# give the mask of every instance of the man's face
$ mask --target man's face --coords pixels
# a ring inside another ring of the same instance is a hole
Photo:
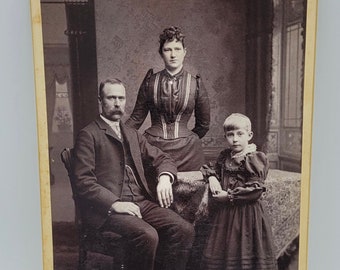
[[[172,40],[174,41],[166,41],[163,46],[162,51],[162,57],[166,68],[170,71],[180,71],[176,69],[180,69],[182,67],[184,59],[186,54],[186,50],[183,46],[182,42],[177,40]]]
[[[102,91],[102,95],[99,99],[100,103],[101,103],[102,111],[103,116],[110,120],[115,121],[119,121],[123,115],[125,111],[126,97],[124,85],[107,83],[104,87]]]

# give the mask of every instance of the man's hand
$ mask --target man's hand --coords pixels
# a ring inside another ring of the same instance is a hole
[[[213,195],[218,193],[218,192],[222,191],[222,188],[219,181],[218,180],[215,176],[210,176],[208,180],[209,180],[209,187]]]
[[[141,215],[139,206],[134,203],[130,202],[124,202],[116,201],[118,202],[114,202],[111,207],[114,212],[124,214],[128,214],[133,216],[137,216],[138,218],[142,218],[142,215]]]
[[[170,207],[170,206],[173,201],[173,196],[171,180],[170,176],[166,174],[164,174],[159,177],[159,181],[157,187],[157,197],[159,201],[161,207],[165,207],[166,208]]]

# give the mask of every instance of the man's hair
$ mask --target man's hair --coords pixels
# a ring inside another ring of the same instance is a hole
[[[183,47],[185,47],[184,42],[184,37],[185,37],[180,28],[175,26],[172,26],[163,30],[163,33],[160,34],[159,39],[159,52],[162,56],[162,50],[165,43],[165,42],[174,40],[179,41],[182,43]]]
[[[99,89],[98,94],[101,99],[102,97],[103,91],[103,87],[104,88],[106,84],[116,84],[121,85],[125,87],[125,86],[122,81],[116,78],[112,78],[114,79],[107,79],[101,82],[99,86]]]
[[[245,128],[248,132],[251,132],[252,130],[251,122],[249,118],[246,116],[240,113],[232,113],[232,114],[228,116],[225,120],[223,124],[224,132],[241,128]]]

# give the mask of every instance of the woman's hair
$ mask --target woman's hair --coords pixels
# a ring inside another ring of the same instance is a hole
[[[245,128],[248,132],[251,132],[252,130],[251,123],[250,119],[246,116],[240,113],[232,113],[232,114],[228,116],[225,120],[223,124],[224,131],[228,131],[237,129],[241,128]]]
[[[160,34],[159,39],[159,44],[160,42],[159,48],[159,52],[162,56],[162,50],[165,43],[165,42],[170,41],[176,40],[181,42],[183,46],[184,47],[185,47],[184,42],[184,37],[185,37],[180,28],[175,26],[172,26],[163,30],[163,33]]]
[[[100,98],[102,98],[103,92],[103,88],[104,88],[106,84],[114,84],[112,85],[116,84],[121,85],[125,87],[125,86],[121,80],[116,78],[112,78],[114,79],[107,79],[101,82],[99,86],[99,89],[98,94]]]

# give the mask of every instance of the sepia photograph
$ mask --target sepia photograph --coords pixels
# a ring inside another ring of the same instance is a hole
[[[175,270],[217,269],[232,270],[300,270],[307,269],[310,153],[312,129],[315,31],[317,7],[315,0],[145,0],[141,1],[123,0],[31,0],[39,138],[40,172],[42,203],[44,269],[63,270],[82,269]]]

